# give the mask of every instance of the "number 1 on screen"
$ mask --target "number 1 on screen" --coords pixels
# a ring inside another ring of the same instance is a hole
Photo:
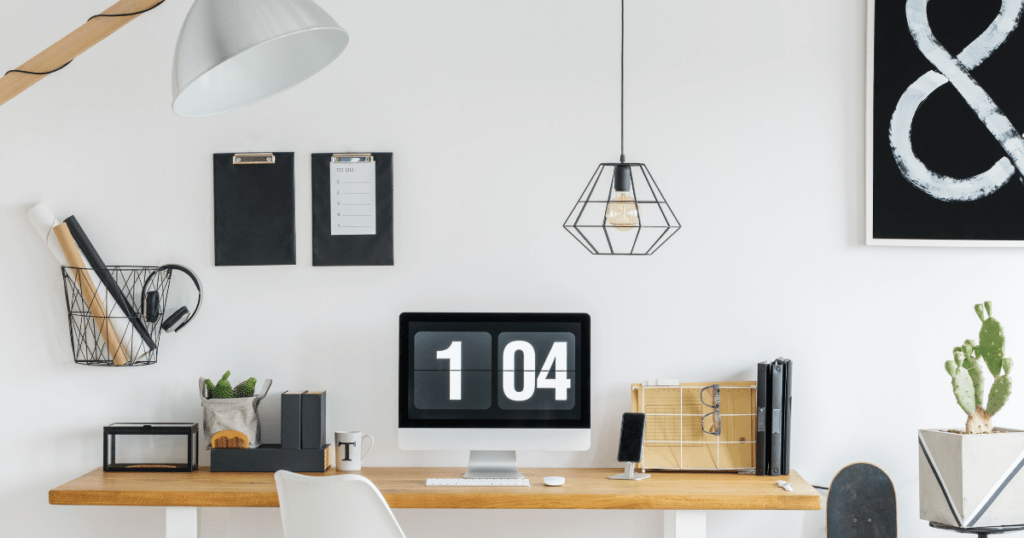
[[[449,372],[449,401],[456,401],[461,400],[461,370],[462,342],[454,341],[446,350],[437,351],[436,356],[438,360],[448,360]]]

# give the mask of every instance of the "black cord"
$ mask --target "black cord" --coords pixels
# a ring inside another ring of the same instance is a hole
[[[621,6],[620,61],[620,162],[624,162],[624,73],[624,0],[621,0]]]
[[[157,7],[162,4],[166,0],[161,0],[161,1],[146,9],[139,11],[131,13],[117,14],[98,14],[91,17],[86,21],[88,22],[95,18],[100,17],[120,17],[133,16],[141,14],[151,10]]]
[[[814,486],[812,485],[813,488],[827,491],[830,489],[828,487],[816,486]]]
[[[132,13],[116,14],[99,14],[91,17],[86,21],[88,22],[97,17],[123,17],[139,15],[156,8],[167,0],[159,0],[161,1],[146,9]],[[9,70],[3,74],[5,75],[12,73],[19,73],[43,76],[56,72],[64,68],[74,60],[72,59],[67,62],[63,65],[55,69],[44,72],[35,72],[16,69]]]
[[[62,69],[71,63],[74,60],[70,60],[63,65],[57,68],[50,71],[44,72],[35,72],[20,70],[16,69],[7,71],[5,75],[12,72],[16,73],[20,73],[36,75],[47,75],[53,73]]]

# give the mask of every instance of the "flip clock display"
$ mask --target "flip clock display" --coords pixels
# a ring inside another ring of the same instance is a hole
[[[412,404],[419,410],[485,410],[494,408],[511,411],[530,410],[561,411],[574,409],[577,401],[577,353],[575,336],[570,332],[498,332],[496,339],[489,331],[418,331],[413,338]]]

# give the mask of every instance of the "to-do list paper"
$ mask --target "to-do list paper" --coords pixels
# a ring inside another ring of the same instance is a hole
[[[374,162],[341,162],[330,164],[331,235],[376,235],[376,171]]]

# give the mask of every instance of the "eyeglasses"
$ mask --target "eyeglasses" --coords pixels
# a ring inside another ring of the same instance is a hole
[[[701,425],[702,429],[705,433],[717,436],[721,436],[720,395],[720,391],[718,383],[702,388],[700,394],[701,403],[705,406],[713,408],[713,411],[703,416]],[[706,401],[705,397],[705,391],[710,391]],[[708,420],[711,417],[710,425]],[[709,403],[709,400],[714,403]]]

